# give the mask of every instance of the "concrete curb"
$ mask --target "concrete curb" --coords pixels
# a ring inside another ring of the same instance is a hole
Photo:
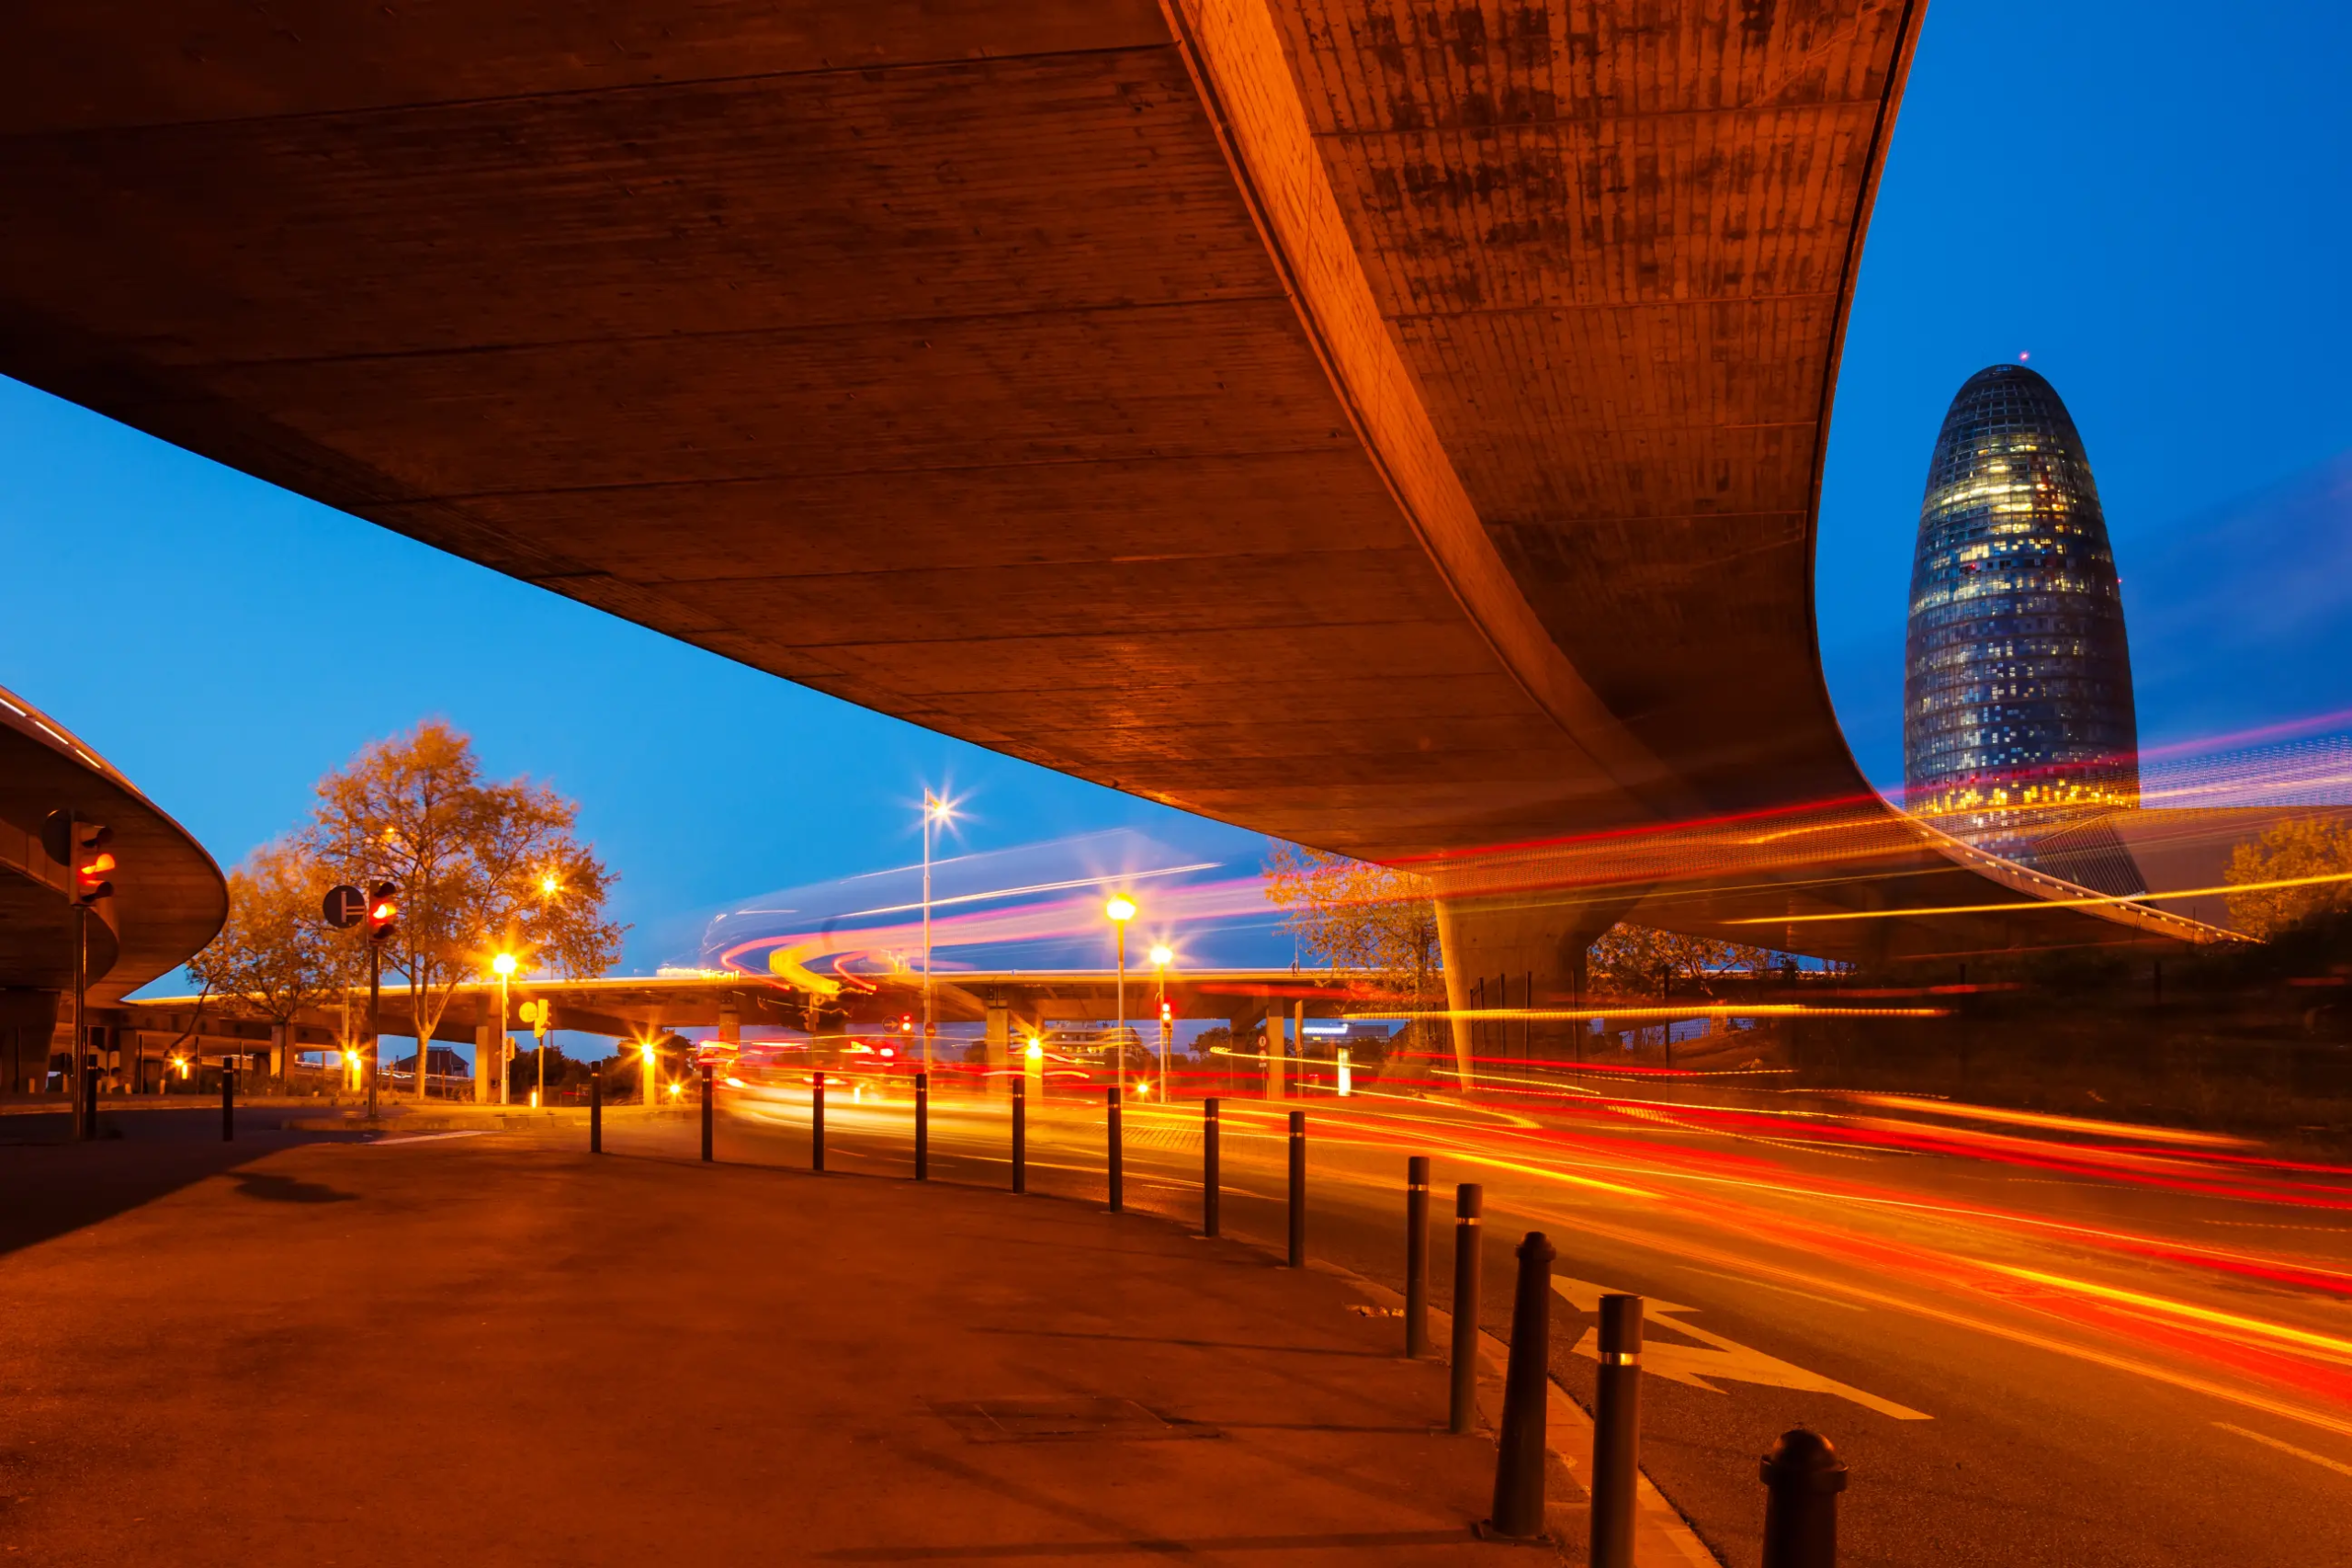
[[[1637,1568],[1722,1568],[1719,1561],[1644,1472],[1638,1478],[1634,1550]],[[1554,1381],[1547,1381],[1547,1445],[1583,1487],[1592,1447],[1591,1417]],[[1499,1407],[1509,1347],[1483,1329],[1479,1335],[1482,1356],[1479,1382],[1481,1417]],[[1309,1258],[1308,1268],[1342,1280],[1371,1298],[1374,1304],[1401,1313],[1405,1298],[1398,1292],[1333,1263]],[[1432,1306],[1430,1310],[1431,1343],[1439,1348],[1450,1343],[1451,1315]]]

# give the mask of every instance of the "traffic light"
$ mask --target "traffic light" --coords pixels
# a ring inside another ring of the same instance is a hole
[[[902,1015],[899,1026],[901,1033],[911,1035],[914,1032],[914,1022],[911,1013]]]
[[[368,944],[379,946],[389,942],[395,933],[399,916],[398,891],[395,883],[380,882],[370,887],[365,918],[366,936]]]
[[[51,812],[44,821],[41,834],[44,849],[52,860],[69,868],[72,879],[72,897],[76,904],[88,908],[112,896],[115,890],[108,875],[118,864],[107,847],[113,836],[110,828],[82,818],[66,809]]]
[[[1164,998],[1159,1003],[1159,1020],[1162,1030],[1166,1032],[1172,1028],[1173,1020],[1172,1010],[1172,1003]]]

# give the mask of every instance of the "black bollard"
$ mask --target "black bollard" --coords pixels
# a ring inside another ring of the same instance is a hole
[[[589,1152],[599,1155],[602,1151],[602,1128],[603,1108],[602,1077],[601,1072],[592,1073],[589,1128]]]
[[[224,1142],[234,1141],[234,1072],[224,1057],[222,1075],[222,1136]],[[94,1130],[96,1123],[96,1093],[95,1074],[85,1075],[85,1082],[87,1087],[88,1123]]]
[[[700,1069],[701,1124],[701,1160],[711,1163],[715,1156],[714,1135],[714,1073],[711,1066],[704,1065]]]
[[[1107,1156],[1109,1196],[1108,1207],[1114,1213],[1123,1210],[1123,1149],[1121,1092],[1117,1086],[1107,1089],[1108,1122],[1107,1128]]]
[[[1643,1301],[1638,1295],[1611,1294],[1600,1297],[1600,1364],[1596,1381],[1589,1568],[1633,1568],[1634,1505],[1638,1471],[1639,1386]]]
[[[1516,1250],[1518,1266],[1489,1532],[1508,1540],[1532,1540],[1544,1534],[1545,1510],[1544,1462],[1547,1417],[1551,1267],[1556,1252],[1542,1232],[1529,1233]]]
[[[1288,1268],[1303,1269],[1306,1260],[1306,1117],[1304,1111],[1294,1111],[1289,1113],[1288,1166]]]
[[[918,1071],[915,1079],[914,1179],[923,1181],[928,1180],[928,1117],[929,1097],[928,1071]]]
[[[1428,1156],[1412,1156],[1408,1159],[1406,1286],[1406,1355],[1412,1359],[1424,1359],[1430,1354],[1428,1315],[1428,1220],[1430,1162]]]
[[[1212,1237],[1218,1236],[1220,1221],[1219,1205],[1221,1184],[1219,1134],[1219,1099],[1208,1098],[1204,1100],[1204,1162],[1202,1212],[1203,1235]]]
[[[1803,1427],[1784,1433],[1760,1464],[1760,1477],[1768,1488],[1762,1556],[1763,1568],[1836,1568],[1837,1495],[1846,1488],[1848,1471],[1826,1438]]]
[[[1012,1190],[1016,1195],[1026,1191],[1025,1109],[1025,1078],[1016,1075],[1012,1081]]]
[[[811,1170],[821,1173],[825,1168],[825,1072],[821,1066],[817,1069],[812,1083]]]
[[[1457,1218],[1455,1238],[1451,1357],[1450,1431],[1457,1435],[1474,1432],[1476,1422],[1476,1380],[1480,1283],[1482,1187],[1476,1183],[1457,1186]]]

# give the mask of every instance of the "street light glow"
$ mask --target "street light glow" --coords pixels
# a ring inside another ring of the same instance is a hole
[[[1155,945],[1150,951],[1149,957],[1155,966],[1164,968],[1171,963],[1174,955],[1171,948],[1163,943]]]
[[[503,978],[510,976],[515,972],[516,961],[511,953],[502,953],[493,957],[492,966],[494,972]]]
[[[1122,924],[1133,919],[1136,912],[1136,905],[1125,895],[1115,895],[1105,904],[1105,913],[1112,921]]]
[[[559,879],[551,873],[543,876],[540,882],[540,888],[544,896],[551,897],[556,894],[560,886]]]

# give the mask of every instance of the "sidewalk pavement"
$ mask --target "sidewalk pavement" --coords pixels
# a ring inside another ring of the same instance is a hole
[[[1288,1272],[1254,1249],[1069,1202],[955,1187],[553,1152],[509,1135],[436,1135],[274,1151],[95,1224],[1,1256],[0,1546],[42,1562],[231,1564],[964,1562],[1162,1558],[1293,1565],[1581,1562],[1582,1494],[1556,1463],[1550,1521],[1562,1551],[1489,1544],[1470,1531],[1490,1500],[1492,1442],[1443,1436],[1444,1369],[1396,1355],[1402,1331],[1369,1287],[1321,1271]],[[133,1161],[153,1149],[119,1144],[0,1151],[0,1179],[24,1160]]]

